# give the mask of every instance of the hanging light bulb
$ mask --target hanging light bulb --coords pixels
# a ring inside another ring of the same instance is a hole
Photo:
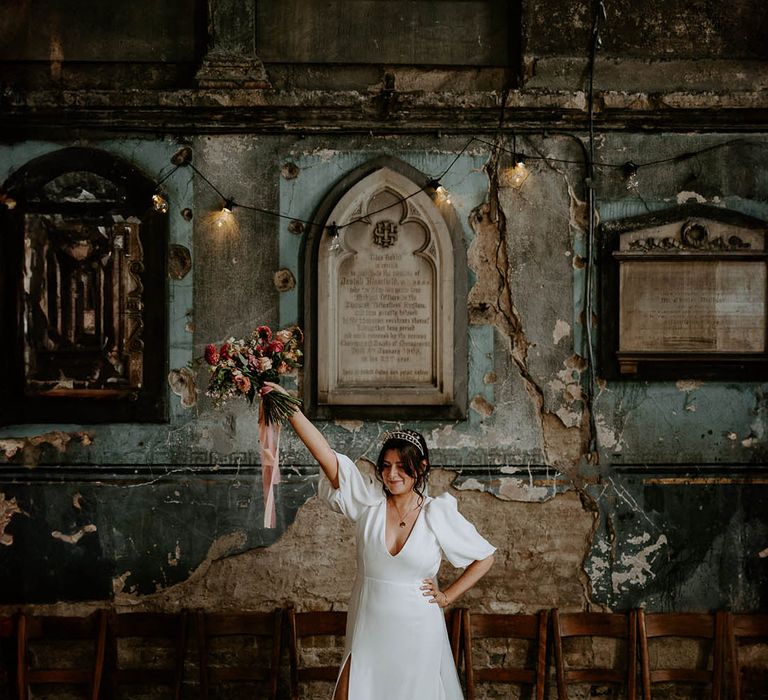
[[[639,192],[639,180],[637,175],[638,167],[634,162],[628,161],[621,167],[626,181],[625,186],[627,190],[636,194]]]
[[[341,247],[341,236],[339,228],[334,221],[331,225],[327,226],[326,229],[328,236],[328,250],[332,253],[337,253]]]
[[[429,194],[433,194],[440,200],[448,204],[451,204],[450,195],[447,189],[442,185],[438,179],[430,179],[423,189]]]
[[[155,211],[159,213],[166,214],[169,209],[169,205],[167,200],[163,194],[158,190],[152,195],[152,204]]]
[[[509,170],[507,176],[507,181],[510,187],[516,189],[520,189],[530,174],[526,166],[526,156],[522,153],[515,153],[514,158],[515,166]]]
[[[222,207],[220,210],[212,212],[211,219],[212,223],[218,228],[225,228],[229,229],[235,226],[235,219],[233,216],[233,210],[236,205],[233,199],[229,198],[223,201]]]

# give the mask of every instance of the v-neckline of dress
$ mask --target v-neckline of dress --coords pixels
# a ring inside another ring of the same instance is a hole
[[[383,516],[383,526],[382,530],[383,534],[383,545],[386,552],[393,559],[398,557],[403,551],[409,543],[420,520],[428,499],[425,498],[419,509],[417,516],[405,541],[400,549],[393,555],[387,544],[387,511],[388,499],[385,498],[383,502],[384,503]]]

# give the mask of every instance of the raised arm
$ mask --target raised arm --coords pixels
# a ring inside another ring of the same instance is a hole
[[[296,433],[319,464],[331,484],[335,489],[339,488],[337,456],[325,438],[301,411],[297,409],[288,420]],[[265,384],[275,391],[286,393],[285,389],[276,383],[266,382]]]

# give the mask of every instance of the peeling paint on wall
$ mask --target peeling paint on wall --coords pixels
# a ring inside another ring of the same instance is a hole
[[[97,527],[93,524],[89,524],[70,534],[65,534],[59,531],[52,531],[51,536],[55,539],[57,539],[69,544],[75,544],[79,542],[85,534],[97,532]]]
[[[30,437],[18,438],[13,437],[0,439],[0,449],[4,454],[6,460],[10,461],[17,457],[21,457],[25,466],[34,467],[39,460],[42,449],[47,446],[55,448],[60,453],[64,453],[69,443],[74,440],[85,446],[91,445],[93,441],[93,435],[83,431],[71,433],[67,433],[60,431],[51,431],[40,435]]]
[[[623,447],[622,438],[621,433],[617,434],[611,424],[608,423],[605,416],[601,414],[597,414],[595,424],[599,443],[605,450],[611,450],[615,453],[620,453]]]
[[[476,412],[476,413],[485,418],[489,417],[493,414],[494,408],[492,404],[482,395],[475,395],[470,402],[470,408]]]
[[[178,539],[173,553],[168,552],[168,564],[171,566],[178,566],[179,562],[181,558],[181,549]]]
[[[194,406],[197,402],[196,376],[189,368],[185,368],[171,370],[168,376],[168,383],[173,393],[181,398],[181,405],[186,408]]]
[[[452,487],[460,491],[478,491],[488,493],[503,501],[510,501],[528,503],[542,503],[555,497],[558,492],[557,481],[553,478],[542,479],[533,477],[529,467],[527,479],[523,476],[518,477],[508,476],[496,477],[483,480],[471,477],[458,477],[453,481]],[[525,468],[507,467],[502,467],[501,471],[507,473],[524,472]]]
[[[569,337],[571,333],[571,328],[570,324],[558,318],[555,327],[553,331],[553,342],[556,346],[562,340]]]
[[[699,203],[705,204],[707,202],[707,198],[695,192],[689,191],[682,191],[677,194],[676,198],[677,204],[683,204],[688,201],[694,200]]]
[[[645,585],[649,578],[653,578],[656,574],[654,570],[654,561],[660,554],[668,543],[666,535],[660,534],[654,543],[649,544],[635,553],[625,552],[621,555],[612,573],[611,579],[614,591],[619,592],[634,586],[638,587]],[[650,541],[651,537],[650,533],[645,533],[641,536],[628,540],[628,544],[636,546]]]
[[[4,531],[9,524],[14,515],[23,513],[17,503],[15,498],[6,499],[4,493],[0,491],[0,545],[9,546],[13,544],[13,536]]]

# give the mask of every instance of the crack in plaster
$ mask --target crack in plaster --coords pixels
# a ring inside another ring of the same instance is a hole
[[[624,487],[616,485],[612,477],[608,477],[608,481],[611,486],[618,497],[633,510],[633,512],[638,513],[649,523],[654,530],[660,530],[659,526],[650,519],[629,492]]]
[[[518,371],[539,415],[543,448],[547,462],[572,473],[589,443],[581,436],[584,421],[580,427],[568,427],[559,416],[545,408],[544,392],[530,372],[528,366],[528,342],[519,313],[514,303],[509,282],[511,271],[508,249],[507,220],[499,200],[499,160],[501,151],[495,148],[485,168],[489,181],[489,199],[473,211],[470,222],[476,236],[468,252],[469,264],[476,274],[476,283],[470,291],[468,301],[473,323],[487,322],[495,326],[507,340],[511,358]],[[496,275],[482,275],[483,268],[494,270]],[[570,473],[572,480],[577,475]]]
[[[565,474],[579,494],[584,510],[593,513],[593,521],[590,533],[584,544],[582,561],[586,561],[599,523],[599,512],[596,504],[584,488],[584,480],[578,472],[578,466],[584,456],[588,456],[591,439],[591,407],[584,401],[581,389],[577,394],[582,407],[580,424],[569,426],[561,416],[546,409],[544,392],[528,369],[528,342],[519,313],[514,303],[509,282],[511,267],[509,258],[507,221],[499,199],[499,161],[501,150],[494,149],[485,168],[489,181],[489,199],[474,210],[469,222],[476,236],[468,252],[468,261],[476,276],[476,282],[470,291],[468,300],[471,322],[493,324],[507,340],[511,358],[523,381],[526,390],[533,401],[538,415],[545,461]],[[571,199],[570,222],[578,227],[578,215],[584,213],[584,202],[580,207],[566,176],[562,173]],[[578,569],[578,578],[586,600],[591,601],[591,581],[583,566]],[[496,275],[482,275],[484,269],[495,270]]]

